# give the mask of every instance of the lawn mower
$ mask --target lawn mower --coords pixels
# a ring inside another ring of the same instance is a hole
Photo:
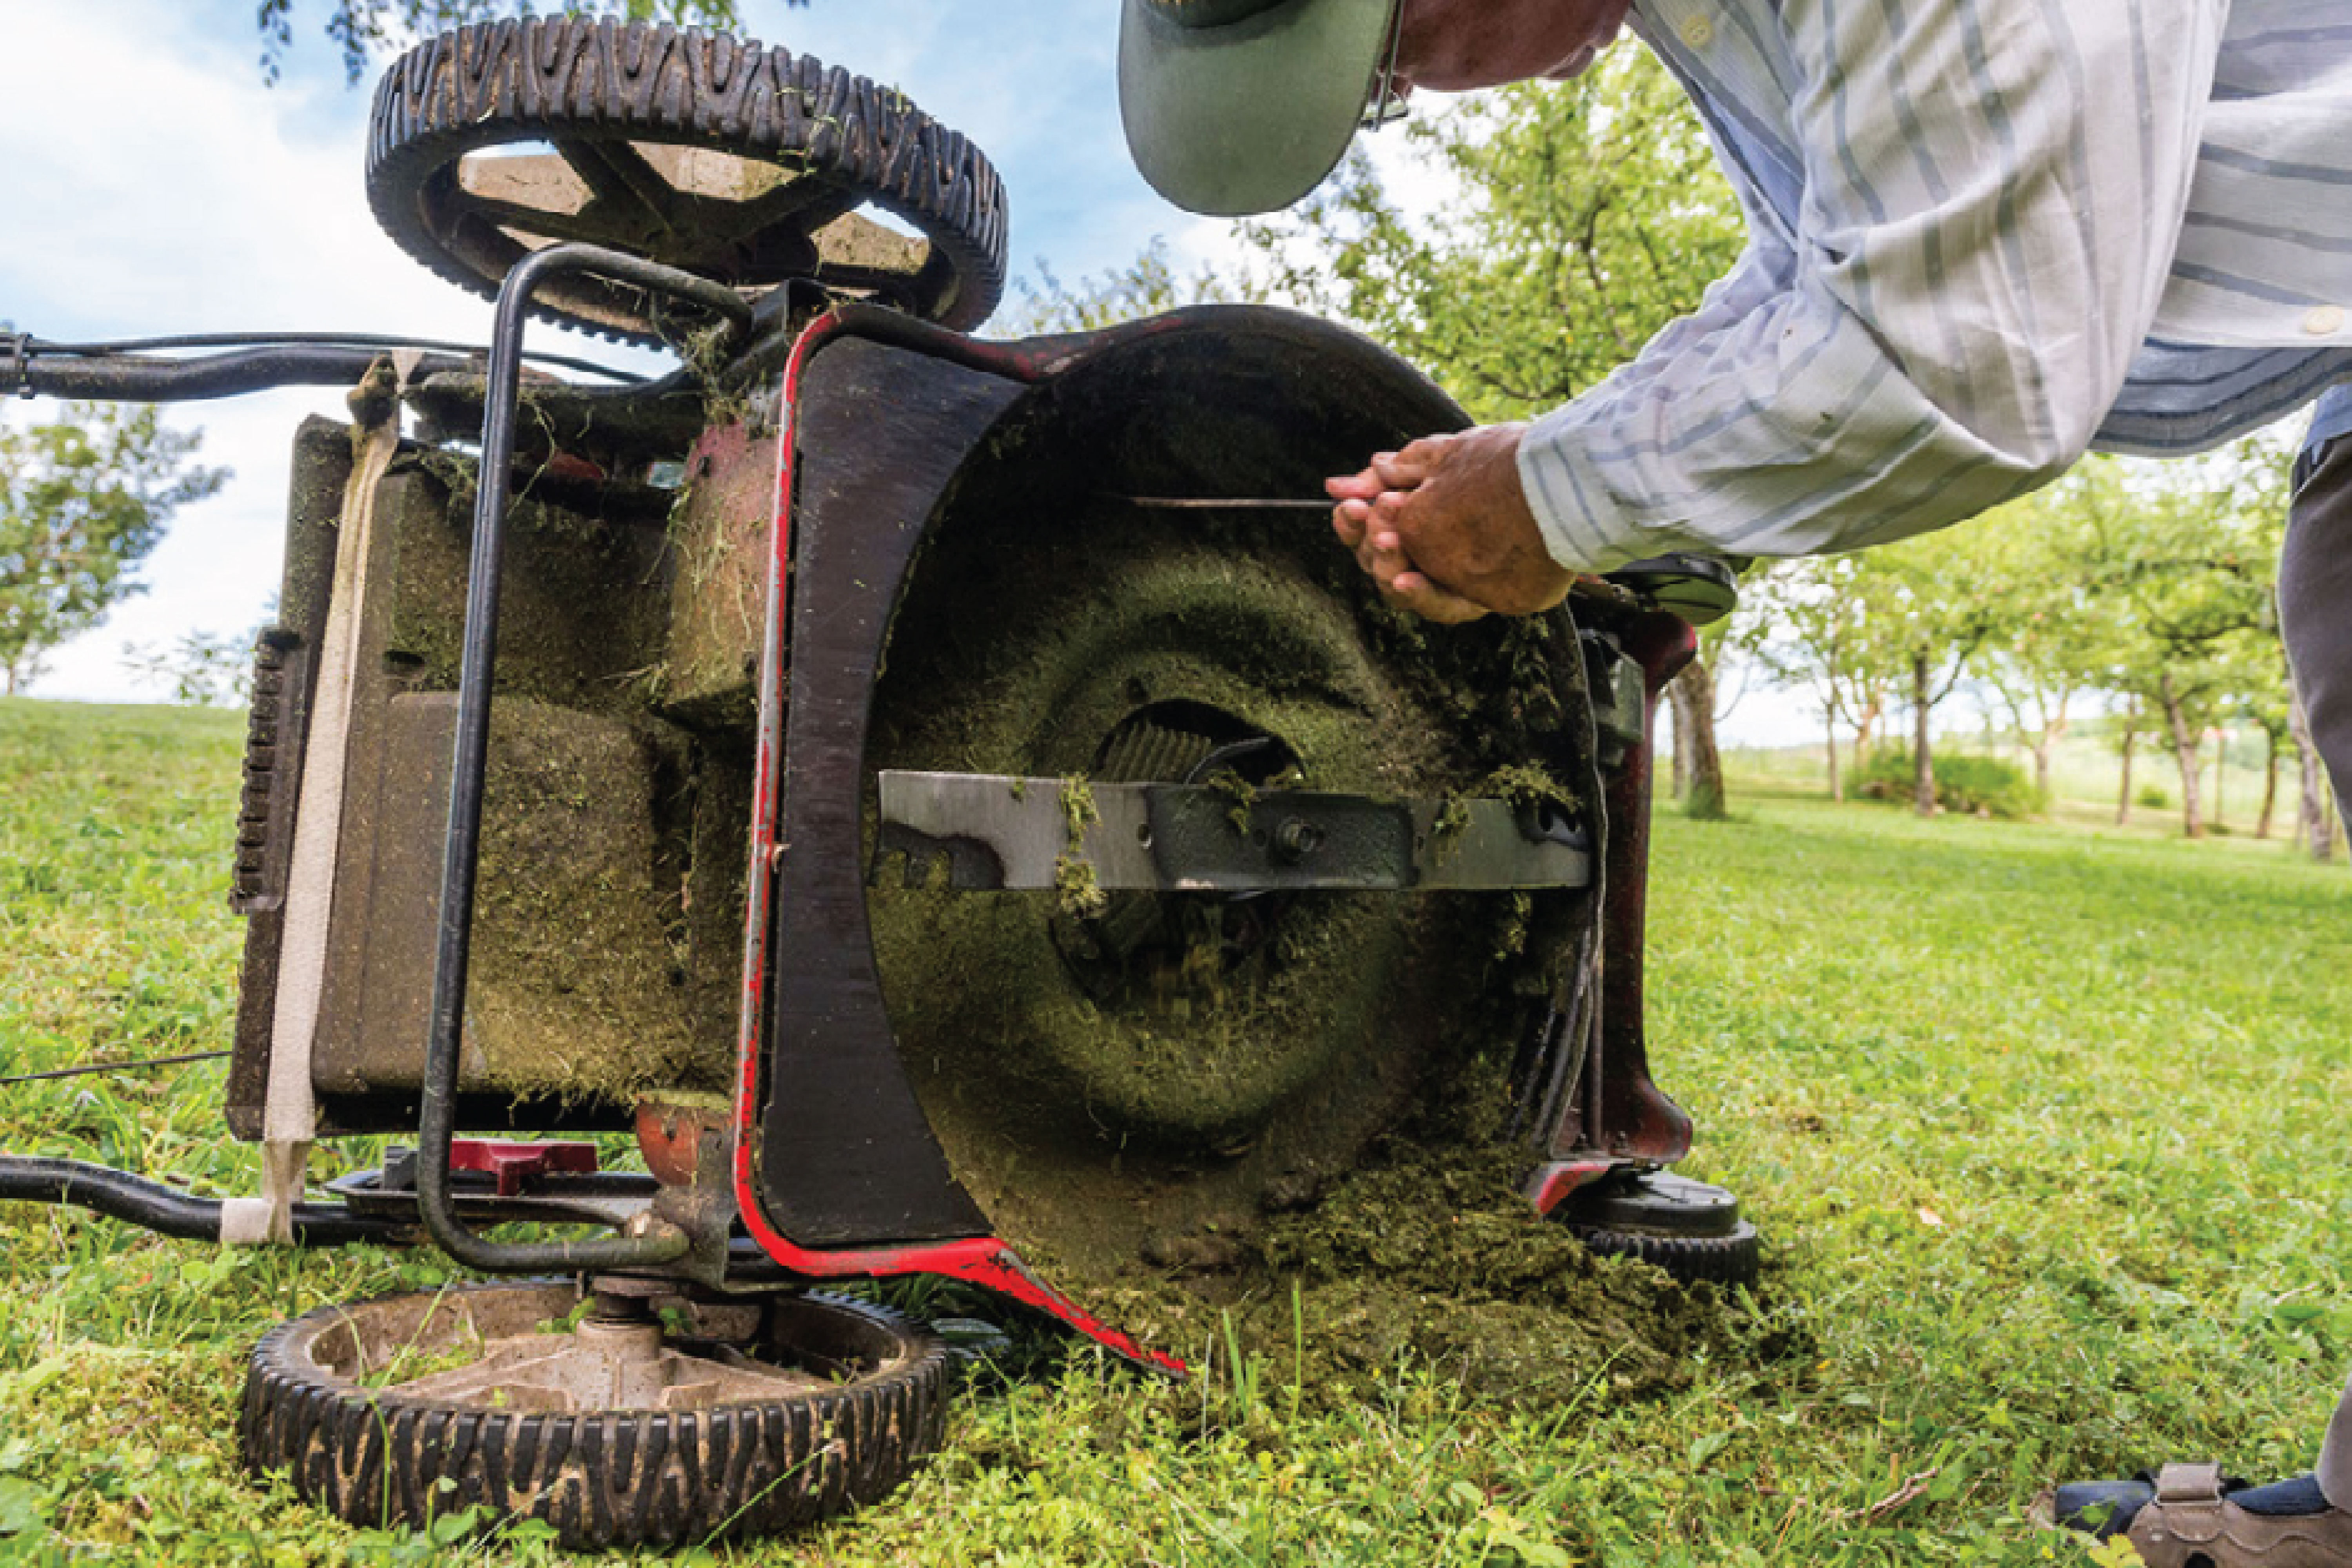
[[[982,153],[892,91],[782,49],[664,25],[554,17],[458,29],[399,59],[375,94],[366,174],[373,210],[399,245],[497,308],[488,353],[344,334],[91,344],[0,340],[0,390],[71,398],[200,399],[291,383],[350,387],[352,418],[298,431],[279,609],[257,646],[231,901],[247,922],[226,1121],[262,1150],[260,1194],[220,1202],[83,1163],[0,1156],[0,1200],[71,1204],[189,1240],[305,1247],[424,1240],[496,1281],[320,1310],[268,1333],[252,1355],[239,1426],[247,1462],[350,1521],[415,1523],[466,1506],[551,1521],[568,1546],[691,1542],[779,1530],[885,1495],[940,1437],[950,1357],[932,1331],[838,1287],[934,1275],[1051,1317],[1146,1369],[1183,1367],[1088,1309],[1084,1283],[1305,1203],[1441,1085],[1483,1084],[1523,1157],[1531,1208],[1688,1279],[1752,1278],[1756,1238],[1727,1193],[1675,1176],[1692,1123],[1650,1080],[1643,1029],[1643,881],[1655,699],[1736,590],[1716,563],[1674,557],[1581,582],[1558,612],[1441,629],[1389,610],[1304,500],[1375,451],[1468,421],[1436,386],[1371,342],[1318,319],[1265,307],[1199,307],[1102,331],[1002,342],[971,336],[1003,291],[1007,201]],[[646,380],[524,352],[531,318],[673,352],[679,368]],[[398,1135],[380,1165],[310,1191],[303,1163],[317,1140]]]

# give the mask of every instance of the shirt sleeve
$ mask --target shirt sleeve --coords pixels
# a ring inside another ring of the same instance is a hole
[[[1696,314],[1666,329],[1619,374],[1530,426],[1521,447],[1521,479],[1553,555],[1572,570],[1603,570],[1669,551],[1786,556],[1857,548],[1958,521],[2058,476],[2081,455],[2117,395],[2160,301],[2185,209],[2224,16],[2215,0],[1787,0],[1741,7],[1801,66],[1787,124],[1801,163],[1804,198],[1790,239],[1757,242]]]

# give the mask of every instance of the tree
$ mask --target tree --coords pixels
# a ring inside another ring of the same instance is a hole
[[[1017,278],[1013,284],[1015,300],[997,328],[1004,337],[1015,339],[1053,333],[1092,331],[1192,305],[1254,298],[1248,279],[1227,279],[1205,268],[1189,279],[1179,277],[1170,258],[1165,237],[1157,237],[1130,265],[1081,279],[1076,287],[1066,286],[1042,259],[1038,265],[1040,282]]]
[[[57,422],[0,430],[0,689],[13,695],[36,672],[45,651],[99,623],[114,603],[144,590],[134,575],[179,507],[215,492],[228,471],[188,466],[201,441],[199,434],[167,429],[153,406],[67,404]]]
[[[2075,504],[2084,479],[2076,476],[1995,511],[1972,526],[1978,531],[1978,593],[1989,620],[1976,671],[2005,709],[2018,741],[2032,752],[2037,794],[2050,796],[2053,748],[2072,729],[2076,703],[2095,687],[2104,663],[2106,623],[2079,569],[2085,534]],[[2130,729],[2126,728],[2125,769],[2129,772]]]
[[[1652,335],[1697,307],[1708,285],[1731,268],[1744,243],[1744,222],[1685,97],[1654,58],[1640,49],[1616,49],[1585,76],[1563,84],[1522,84],[1465,100],[1455,112],[1407,132],[1424,163],[1449,179],[1456,194],[1435,212],[1409,216],[1394,205],[1360,148],[1325,191],[1292,213],[1242,226],[1269,268],[1272,291],[1296,303],[1353,321],[1449,386],[1475,417],[1489,422],[1531,417],[1561,405],[1632,358]]]
[[[2285,510],[2286,459],[2276,442],[2256,439],[2206,459],[2126,468],[2104,459],[2093,459],[2074,496],[2084,527],[2079,568],[2110,631],[2103,686],[2140,701],[2170,742],[2182,786],[2183,832],[2193,839],[2206,836],[2200,775],[2205,732],[2268,683],[2278,654],[2273,594]]]
[[[2270,838],[2274,824],[2281,773],[2287,751],[2293,744],[2291,700],[2284,646],[2275,646],[2268,650],[2273,657],[2252,667],[2238,704],[2238,713],[2263,735],[2264,743],[2264,787],[2255,831],[2257,839]]]
[[[243,707],[250,702],[257,628],[241,637],[217,635],[200,630],[189,630],[166,646],[123,644],[121,667],[148,679],[169,682],[173,702],[191,706]]]
[[[1724,821],[1728,816],[1715,721],[1720,712],[1717,679],[1729,621],[1723,621],[1703,631],[1700,656],[1693,658],[1666,689],[1674,718],[1676,751],[1675,769],[1686,814],[1698,820]]]
[[[322,31],[341,50],[348,82],[358,83],[373,58],[402,49],[420,37],[448,28],[508,16],[530,14],[530,0],[328,0]],[[742,25],[738,0],[567,0],[564,10],[618,15],[632,20],[657,19],[732,29]],[[297,0],[259,0],[257,15],[262,47],[260,64],[266,79],[275,84],[293,43]],[[784,0],[787,5],[804,5],[809,0]]]
[[[1891,653],[1913,711],[1914,807],[1921,816],[1933,816],[1937,807],[1933,765],[1932,713],[1958,689],[1970,659],[1998,624],[2000,598],[1988,565],[1995,552],[1986,549],[1987,536],[1979,530],[1965,527],[1940,534],[1916,537],[1874,550],[1864,556],[1858,583],[1876,627],[1877,643]]]
[[[1781,563],[1751,582],[1747,605],[1757,613],[1745,624],[1743,644],[1773,679],[1808,689],[1818,703],[1823,718],[1828,791],[1832,801],[1844,799],[1839,753],[1841,722],[1853,729],[1853,764],[1860,769],[1872,730],[1886,708],[1890,668],[1878,621],[1868,614],[1867,602],[1859,587],[1866,558],[1853,554]]]

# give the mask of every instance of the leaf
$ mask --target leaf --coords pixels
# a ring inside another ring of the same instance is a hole
[[[2094,1548],[2090,1554],[2091,1561],[2100,1568],[2145,1568],[2145,1561],[2136,1547],[2126,1537],[2118,1535]]]
[[[34,1484],[20,1478],[0,1478],[0,1537],[17,1535],[40,1528],[45,1523],[44,1495]]]
[[[436,1519],[432,1522],[428,1533],[432,1541],[438,1545],[446,1546],[459,1544],[478,1528],[482,1511],[478,1505]]]

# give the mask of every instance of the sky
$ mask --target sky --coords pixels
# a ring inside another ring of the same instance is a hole
[[[264,83],[251,0],[5,0],[9,91],[0,94],[0,324],[57,341],[241,330],[362,331],[486,342],[491,306],[431,276],[384,237],[367,210],[362,176],[370,79],[347,88],[339,50],[321,35],[325,0],[296,0],[296,46],[276,87]],[[904,89],[924,110],[985,149],[1004,177],[1012,202],[1011,259],[1016,276],[1049,269],[1068,283],[1125,265],[1160,237],[1182,274],[1235,253],[1227,224],[1185,215],[1155,196],[1130,166],[1118,125],[1114,80],[1116,5],[1099,0],[823,0],[789,11],[777,0],[745,0],[746,32]],[[142,573],[149,592],[122,603],[99,628],[54,651],[32,695],[111,702],[165,699],[165,682],[125,668],[125,644],[161,647],[193,631],[241,639],[264,616],[278,581],[290,435],[305,413],[341,416],[339,393],[298,389],[175,407],[169,418],[204,430],[203,460],[234,470],[219,495],[183,510]],[[1769,740],[1802,719],[1771,693],[1734,715],[1734,738]],[[1435,195],[1427,178],[1398,165],[1402,137],[1374,142],[1376,157],[1406,203]],[[534,328],[533,348],[597,353],[590,339]],[[103,68],[23,68],[23,62],[79,62]],[[42,404],[0,411],[0,417],[40,418]]]

